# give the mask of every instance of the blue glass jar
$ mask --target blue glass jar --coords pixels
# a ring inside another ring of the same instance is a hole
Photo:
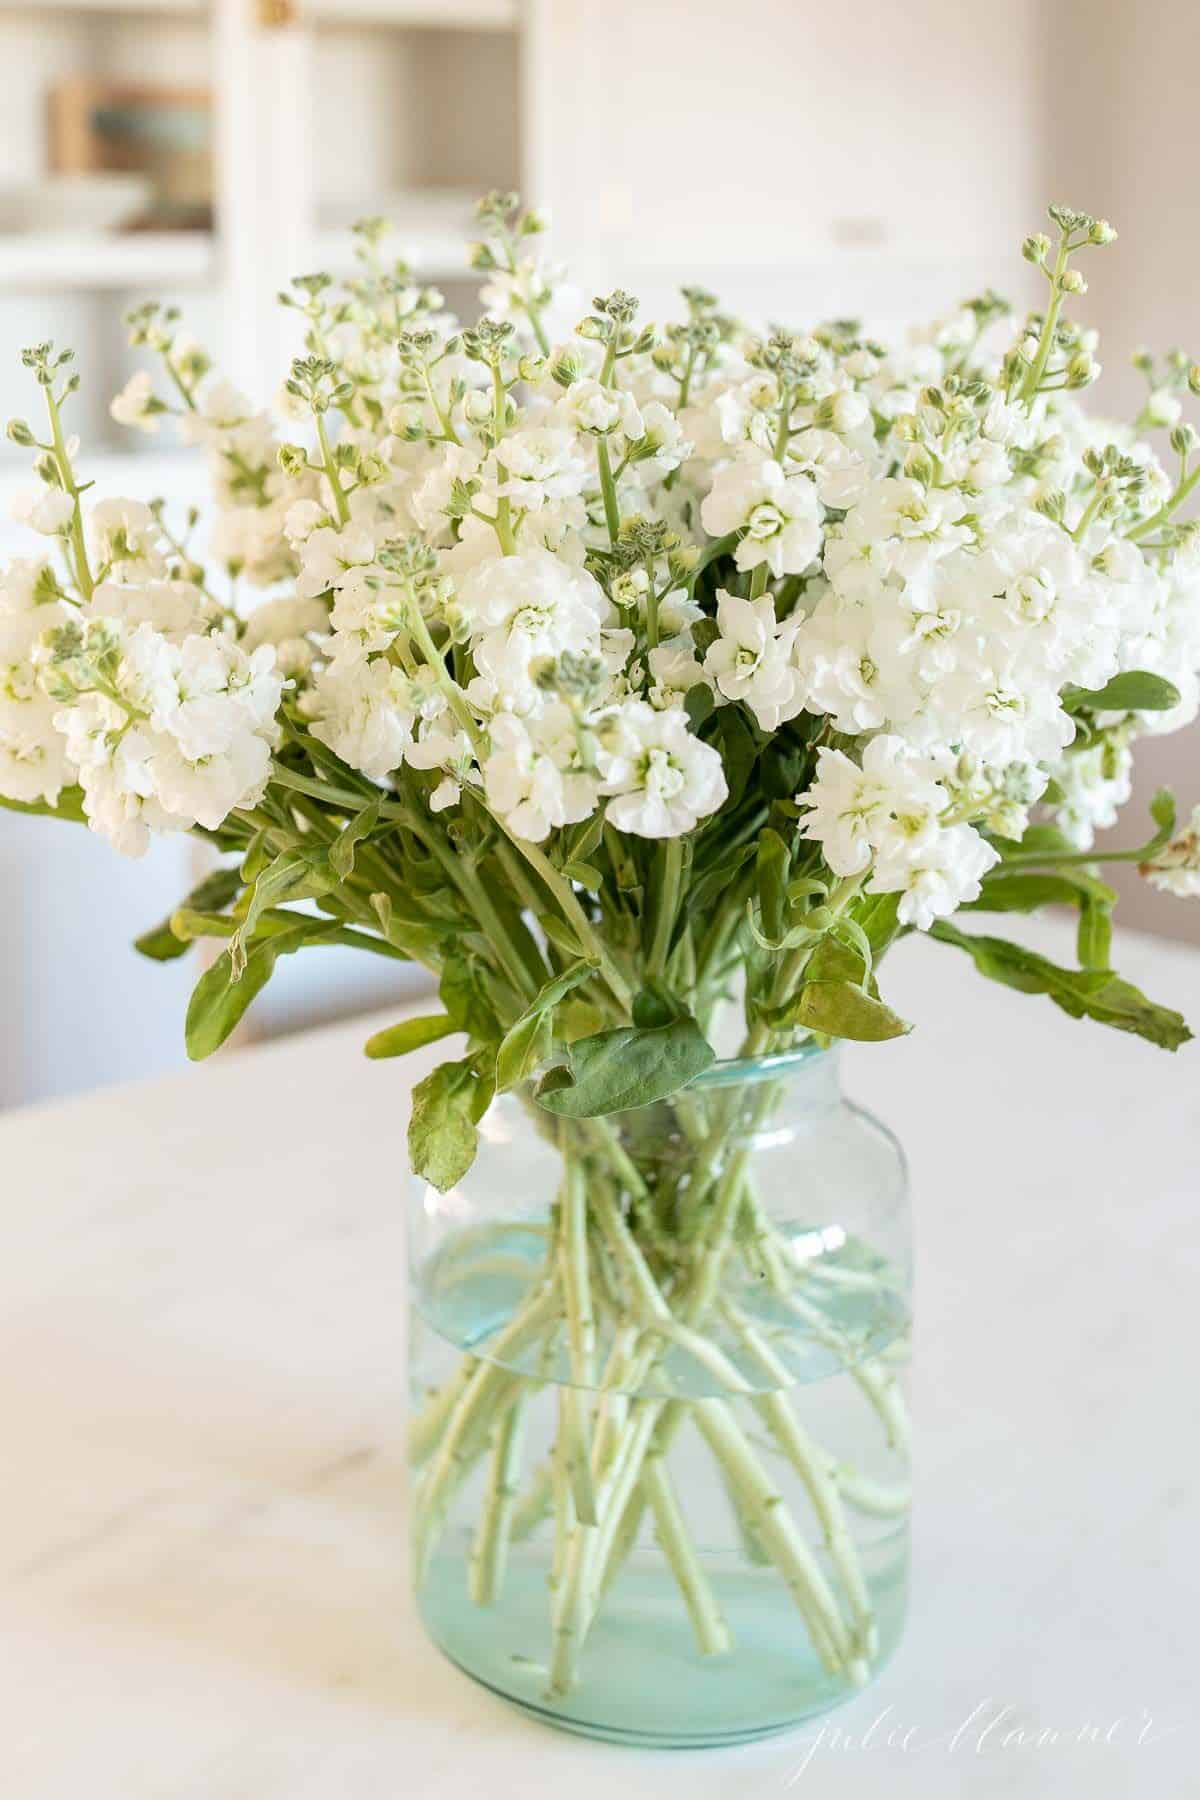
[[[841,1095],[836,1051],[809,1050],[717,1065],[669,1102],[595,1120],[557,1120],[524,1095],[501,1099],[484,1119],[479,1157],[463,1184],[444,1195],[422,1185],[413,1201],[411,1238],[412,1534],[416,1601],[431,1639],[466,1673],[532,1714],[561,1727],[614,1740],[675,1747],[727,1744],[782,1730],[832,1706],[874,1677],[902,1634],[908,1579],[909,1446],[905,1383],[910,1321],[911,1243],[905,1163],[892,1135]]]

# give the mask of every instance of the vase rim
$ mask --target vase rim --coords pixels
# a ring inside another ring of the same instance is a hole
[[[690,1090],[759,1082],[794,1076],[804,1069],[824,1068],[832,1071],[837,1065],[837,1045],[826,1047],[810,1041],[785,1050],[746,1056],[737,1056],[719,1059],[710,1065],[687,1085]]]

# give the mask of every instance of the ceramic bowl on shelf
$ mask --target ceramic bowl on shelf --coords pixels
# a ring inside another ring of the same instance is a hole
[[[149,179],[136,173],[53,174],[34,181],[0,184],[0,235],[61,233],[101,234],[114,231],[134,221],[146,209],[153,189]]]

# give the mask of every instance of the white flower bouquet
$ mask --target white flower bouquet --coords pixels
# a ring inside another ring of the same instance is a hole
[[[740,1018],[740,1056],[906,1032],[877,985],[883,953],[904,932],[922,930],[991,978],[1172,1050],[1189,1035],[1182,1019],[1113,972],[1107,861],[1132,860],[1171,892],[1200,892],[1200,814],[1178,832],[1169,795],[1156,797],[1149,841],[1111,851],[1093,844],[1128,796],[1134,740],[1189,724],[1200,704],[1200,527],[1180,515],[1200,476],[1200,436],[1181,416],[1200,369],[1143,356],[1149,398],[1131,426],[1087,416],[1075,396],[1098,376],[1094,336],[1065,315],[1086,285],[1074,259],[1115,235],[1105,222],[1059,206],[1022,251],[1046,279],[1045,307],[1016,324],[990,291],[890,347],[848,322],[756,332],[689,288],[682,320],[656,329],[620,289],[585,305],[532,247],[543,221],[499,194],[481,203],[482,318],[463,327],[386,252],[379,220],[359,226],[361,273],[340,291],[324,274],[298,279],[283,299],[307,335],[280,396],[281,428],[221,380],[170,309],[132,314],[133,340],[158,353],[163,384],[140,372],[112,405],[118,421],[151,433],[172,417],[210,465],[216,512],[202,553],[163,505],[92,497],[61,415],[79,379],[49,343],[24,353],[45,400],[46,424],[10,423],[9,437],[35,451],[38,486],[23,513],[45,546],[0,579],[0,797],[13,808],[84,822],[134,856],[155,832],[192,831],[220,862],[139,949],[163,959],[206,937],[224,946],[197,983],[185,1027],[194,1058],[221,1045],[283,956],[326,943],[426,965],[439,979],[443,1011],[381,1031],[366,1048],[381,1058],[460,1032],[466,1047],[416,1086],[409,1143],[416,1174],[438,1191],[464,1180],[492,1096],[515,1090],[549,1133],[584,1126],[608,1173],[574,1181],[570,1141],[545,1265],[511,1331],[559,1319],[577,1395],[625,1384],[654,1360],[643,1327],[698,1337],[747,1234],[772,1279],[789,1280],[787,1247],[756,1227],[752,1189],[729,1176],[729,1119],[716,1112],[670,1202],[649,1207],[637,1140],[609,1122],[662,1102],[688,1131],[687,1090],[713,1063],[721,1016]],[[725,1641],[630,1409],[564,1405],[552,1692],[564,1693],[624,1536],[615,1506],[643,1480],[707,1650]],[[513,1385],[471,1357],[416,1427],[431,1467],[418,1497],[418,1543],[436,1543],[455,1487],[487,1452],[512,1454]],[[871,1655],[868,1626],[835,1632],[788,1536],[760,1523],[759,1535],[833,1664],[857,1679]],[[1078,911],[1076,969],[961,923],[964,913],[1025,913],[1049,904]],[[714,1410],[705,1432],[734,1498],[757,1505],[758,1456]],[[483,1599],[494,1592],[506,1490],[503,1459],[487,1494]],[[600,1289],[614,1295],[616,1375],[596,1373]]]

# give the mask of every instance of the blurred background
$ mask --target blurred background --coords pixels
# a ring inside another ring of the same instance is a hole
[[[863,0],[840,11],[806,0],[364,0],[0,0],[0,58],[7,71],[0,140],[0,418],[32,409],[18,347],[46,336],[75,346],[86,385],[75,407],[85,473],[110,494],[185,496],[199,481],[188,455],[119,431],[106,406],[133,366],[120,320],[138,298],[173,299],[232,378],[261,400],[273,393],[292,347],[273,295],[297,271],[350,268],[350,223],[364,213],[388,213],[422,274],[468,312],[473,284],[461,274],[473,198],[488,187],[515,187],[554,214],[552,246],[590,290],[619,282],[642,296],[644,317],[663,313],[683,280],[715,287],[729,307],[798,323],[837,312],[893,332],[990,284],[1025,305],[1033,296],[1018,247],[1053,198],[1109,216],[1121,237],[1089,270],[1106,374],[1094,405],[1132,406],[1139,386],[1128,361],[1138,343],[1200,349],[1194,81],[1200,61],[1200,6],[1182,0],[994,0],[986,9],[956,0]],[[150,965],[128,950],[128,940],[169,912],[190,882],[192,848],[168,841],[136,865],[78,829],[0,814],[0,1106],[9,1106],[181,1065],[182,1015],[195,964]],[[363,960],[315,951],[287,961],[256,1009],[255,1032],[267,1036],[390,997]],[[1200,746],[1195,732],[1141,747],[1142,790],[1172,779],[1188,804],[1200,791]],[[1132,882],[1122,920],[1200,939],[1200,911],[1139,887]],[[0,468],[0,519],[27,478],[27,455],[6,443]],[[21,541],[3,522],[0,553]]]

